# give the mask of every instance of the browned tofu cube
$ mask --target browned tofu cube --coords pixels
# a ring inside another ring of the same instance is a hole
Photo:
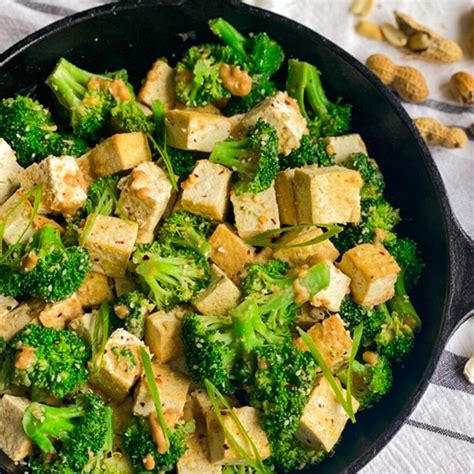
[[[138,226],[135,222],[125,221],[115,217],[99,215],[98,216],[90,215],[85,224],[84,228],[87,229],[91,219],[94,221],[91,229],[85,240],[85,247],[89,250],[93,265],[91,270],[111,277],[124,277],[132,251],[137,238]]]
[[[184,416],[184,407],[187,399],[187,395],[190,384],[190,380],[181,374],[173,370],[166,364],[159,364],[153,361],[153,371],[155,376],[155,380],[159,390],[161,403],[164,415],[168,426],[173,426]],[[149,390],[148,384],[145,377],[142,377],[135,391],[133,411],[137,415],[146,417],[155,411],[154,403]]]
[[[254,262],[256,257],[254,248],[246,243],[239,237],[235,233],[230,225],[226,223],[218,225],[209,240],[212,247],[210,255],[210,259],[230,277],[234,281],[239,281],[239,274],[244,268],[247,265]]]
[[[275,128],[278,135],[279,143],[279,152],[285,155],[289,155],[293,149],[298,148],[303,134],[307,132],[307,124],[305,119],[301,113],[297,102],[285,92],[277,92],[275,95],[268,97],[244,115],[241,122],[240,127],[244,129],[250,128],[256,124],[259,119],[263,119]]]
[[[100,389],[108,396],[117,401],[121,401],[125,399],[131,389],[142,373],[142,365],[141,361],[140,348],[145,347],[142,341],[123,329],[118,329],[112,333],[107,341],[101,364],[97,373],[92,372],[91,378],[91,382]]]
[[[352,339],[349,332],[345,327],[343,322],[339,315],[335,314],[312,326],[307,332],[319,350],[330,369],[334,372],[346,362],[350,354],[352,346]],[[294,346],[301,350],[305,351],[309,350],[301,337],[294,341]]]
[[[355,301],[359,304],[370,307],[376,305],[384,303],[393,297],[395,284],[400,268],[396,261],[384,247],[368,243],[359,245],[349,250],[344,254],[339,266],[342,271],[351,278],[351,291]]]
[[[360,219],[360,190],[362,186],[362,179],[359,172],[336,166],[317,168],[313,167],[299,168],[295,170],[294,181],[298,219],[299,223],[323,224],[340,223],[357,223]]]
[[[184,306],[178,306],[167,312],[159,310],[148,316],[146,320],[145,341],[150,350],[155,356],[155,360],[159,363],[165,363],[176,359],[181,356],[183,352],[183,348],[181,340],[182,317],[187,310]]]
[[[335,163],[341,163],[347,160],[353,153],[362,153],[367,155],[367,150],[364,142],[359,134],[353,134],[331,137],[324,138],[324,140],[327,144],[326,149],[327,154],[334,155]]]
[[[210,153],[217,142],[224,141],[231,135],[232,123],[230,119],[222,115],[183,110],[170,110],[165,113],[165,123],[167,142],[172,147],[185,150],[192,150]]]
[[[116,134],[106,139],[94,147],[90,152],[89,158],[93,174],[98,177],[112,175],[118,172],[131,169],[143,162],[151,161],[151,153],[146,135],[140,132],[133,132],[131,133],[124,133]]]
[[[217,265],[212,264],[211,269],[212,278],[210,285],[204,290],[198,294],[196,298],[192,302],[193,306],[202,314],[207,315],[222,315],[227,313],[227,311],[237,305],[241,295],[239,288],[233,283]]]
[[[11,459],[16,462],[24,460],[28,456],[32,454],[33,450],[33,443],[23,430],[22,420],[25,411],[30,402],[28,399],[5,394],[0,400],[0,449]]]
[[[113,298],[113,292],[108,277],[102,274],[94,272],[90,272],[86,277],[83,283],[76,293],[82,306],[88,308],[99,306],[103,301],[111,301]]]
[[[226,464],[239,465],[246,465],[247,461],[237,452],[233,448],[227,438],[223,428],[215,415],[214,411],[208,411],[206,418],[210,456],[211,462],[222,465]],[[260,425],[260,421],[258,412],[254,407],[244,406],[243,407],[232,409],[255,446],[260,457],[263,461],[270,456],[270,446],[266,435]],[[253,458],[253,451],[246,438],[244,437],[229,413],[222,413],[223,423],[226,428],[233,436],[240,446]]]
[[[52,303],[47,303],[38,316],[41,323],[44,327],[48,327],[56,329],[63,329],[68,322],[82,315],[83,311],[81,303],[77,295],[75,294],[64,300]]]
[[[322,242],[314,244],[298,247],[291,247],[275,249],[273,253],[273,258],[289,263],[293,266],[300,266],[308,263],[309,258],[313,262],[321,260],[325,260],[334,261],[339,257],[339,252],[329,239]],[[283,234],[277,242],[287,245],[293,245],[305,243],[318,237],[324,233],[319,227],[307,227],[305,228],[291,231]]]
[[[328,287],[320,291],[310,299],[311,304],[317,307],[326,309],[332,312],[339,312],[343,298],[350,292],[350,278],[330,262],[327,262],[330,273],[330,281]]]
[[[274,186],[271,187],[257,194],[245,193],[238,195],[232,191],[230,198],[233,205],[235,223],[239,236],[245,239],[265,231],[279,228],[280,224],[279,213]]]
[[[335,396],[334,392],[324,376],[321,376],[318,380],[303,411],[298,428],[295,434],[299,441],[311,449],[317,450],[323,447],[327,452],[331,451],[339,439],[349,418],[346,412]],[[354,412],[358,412],[359,404],[356,399],[352,397],[352,405]],[[342,389],[345,398],[346,396],[346,390]]]
[[[221,165],[205,160],[197,161],[194,169],[186,181],[182,183],[182,192],[180,200],[180,206],[189,212],[219,221],[225,220],[228,205],[230,182],[232,171]]]
[[[165,60],[159,59],[152,64],[152,68],[148,72],[138,95],[138,100],[150,107],[154,101],[158,100],[163,103],[165,109],[170,109],[174,107],[176,101],[175,86],[175,72],[173,68],[169,66]]]
[[[280,220],[282,224],[289,225],[294,225],[298,224],[298,220],[296,210],[294,186],[294,177],[295,169],[288,169],[278,173],[275,182],[275,188],[279,211]]]

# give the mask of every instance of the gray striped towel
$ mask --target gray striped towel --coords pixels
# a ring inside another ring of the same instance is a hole
[[[455,474],[474,473],[474,385],[469,385],[462,375],[463,366],[469,357],[474,355],[474,318],[470,318],[457,332],[448,343],[424,397],[410,418],[384,450],[362,470],[362,474],[421,473],[451,473]],[[292,18],[312,28],[341,46],[363,62],[370,53],[383,52],[403,62],[402,55],[388,45],[362,38],[354,33],[355,18],[347,12],[353,0],[248,0],[247,3],[265,8]],[[0,25],[0,52],[35,30],[66,15],[108,2],[97,0],[83,0],[79,2],[71,0],[1,0]],[[444,179],[450,200],[456,214],[468,234],[474,237],[474,140],[471,132],[468,146],[460,150],[433,149],[432,153]],[[392,21],[392,10],[401,10],[427,23],[437,31],[462,42],[460,20],[473,6],[472,0],[376,0],[371,19],[377,22]],[[466,60],[461,64],[447,65],[415,64],[424,71],[430,86],[430,100],[421,105],[405,104],[411,116],[429,116],[466,129],[474,122],[474,107],[460,107],[451,100],[445,86],[451,74],[460,70],[473,70],[473,60]]]

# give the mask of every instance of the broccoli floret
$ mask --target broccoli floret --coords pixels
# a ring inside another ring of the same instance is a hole
[[[254,107],[266,98],[275,94],[277,89],[275,83],[266,76],[260,74],[252,77],[252,87],[250,93],[243,97],[232,96],[227,103],[224,109],[224,113],[229,116],[245,113]]]
[[[62,407],[54,407],[34,402],[29,405],[25,411],[23,418],[23,427],[26,433],[38,446],[42,454],[41,458],[33,458],[30,464],[31,472],[80,472],[91,460],[95,456],[101,453],[112,429],[112,409],[106,406],[99,396],[91,392],[88,392],[77,396],[73,404]],[[61,443],[57,450],[54,443]]]
[[[15,385],[29,387],[38,393],[42,391],[51,394],[57,398],[62,398],[79,390],[88,379],[86,364],[91,355],[87,344],[74,332],[67,330],[58,330],[29,324],[16,334],[9,343],[7,351],[12,355],[12,360],[16,357],[20,357],[21,352],[26,360],[25,364],[17,367],[15,363],[10,369],[10,375],[11,383]]]
[[[278,468],[288,471],[301,468],[323,459],[320,451],[313,451],[301,445],[295,436],[301,415],[316,380],[317,366],[312,356],[307,352],[303,352],[289,345],[277,346],[266,345],[256,349],[257,367],[252,383],[249,389],[250,404],[261,411],[261,424],[267,435],[271,448],[271,460]]]
[[[342,253],[360,244],[373,242],[376,236],[376,230],[383,231],[385,236],[383,240],[384,244],[395,236],[392,232],[394,228],[400,221],[399,210],[394,208],[382,197],[374,200],[366,200],[361,202],[361,221],[357,224],[350,224],[345,226],[344,230],[332,238],[332,241],[339,251]]]
[[[91,261],[87,250],[80,247],[64,247],[59,231],[50,226],[45,226],[35,233],[31,240],[26,246],[24,259],[32,263],[29,267],[26,263],[23,275],[23,283],[24,293],[48,301],[58,301],[66,299],[79,289],[85,278],[91,269]]]
[[[185,425],[180,424],[175,426],[170,432],[168,436],[169,442],[169,449],[164,453],[158,452],[157,446],[153,438],[149,420],[145,418],[134,417],[132,421],[124,432],[122,441],[126,453],[130,459],[133,466],[136,472],[143,472],[158,473],[171,471],[180,458],[187,450],[186,444],[188,437],[189,428]],[[151,470],[144,467],[144,460],[150,456],[154,459],[154,466]]]
[[[278,137],[275,129],[270,125],[261,119],[259,119],[255,127],[250,130],[248,137],[240,140],[228,140],[216,143],[209,158],[211,162],[218,163],[228,167],[235,171],[237,179],[235,179],[233,188],[237,195],[247,192],[255,194],[268,189],[274,181],[279,167],[278,156]]]
[[[132,261],[136,265],[135,272],[138,276],[145,292],[153,303],[160,309],[168,309],[178,304],[190,301],[197,292],[207,286],[210,280],[210,266],[206,259],[194,251],[188,248],[178,248],[156,242],[150,245],[139,245],[133,254]]]
[[[377,348],[377,352],[385,356],[391,360],[398,361],[402,361],[410,353],[414,346],[415,335],[414,330],[404,319],[404,315],[389,311],[387,304],[377,306],[377,310],[385,312],[386,318],[379,332],[375,337],[375,343]],[[411,314],[409,318],[411,321]]]
[[[400,238],[396,238],[384,243],[384,245],[389,252],[397,261],[401,268],[403,268],[405,285],[408,290],[412,289],[417,283],[423,270],[424,266],[417,244],[413,240],[406,238]]]
[[[279,44],[273,40],[265,33],[260,33],[254,34],[248,37],[244,37],[236,28],[222,18],[218,18],[209,21],[209,26],[212,32],[216,35],[227,45],[231,48],[234,53],[245,66],[251,74],[263,74],[269,77],[278,71],[285,58],[283,50]]]
[[[61,105],[69,111],[71,127],[76,135],[90,142],[95,143],[106,134],[110,118],[111,111],[116,101],[109,87],[113,80],[104,76],[99,76],[79,68],[65,59],[61,58],[48,78],[46,82],[55,95]],[[121,79],[114,79],[121,82]]]
[[[360,410],[366,409],[371,407],[381,399],[384,395],[388,393],[392,386],[393,380],[392,368],[389,360],[385,357],[374,353],[377,362],[371,364],[367,363],[363,364],[355,359],[352,364],[352,394],[360,402]],[[347,385],[347,369],[339,372],[338,376],[345,385]]]
[[[125,327],[126,330],[137,337],[143,339],[145,331],[145,323],[147,315],[153,310],[154,306],[140,291],[137,290],[123,294],[119,297],[115,303],[114,308],[114,312],[116,317],[114,327]]]
[[[0,255],[0,294],[5,296],[20,297],[24,294],[24,287],[23,283],[24,279],[22,274],[19,270],[22,256],[25,254],[24,245],[19,243],[7,245]]]
[[[81,285],[91,268],[91,263],[88,251],[80,247],[64,247],[59,231],[50,226],[45,226],[36,232],[28,244],[24,247],[18,246],[16,251],[22,251],[21,255],[13,253],[10,258],[4,259],[0,265],[3,271],[0,277],[0,289],[5,296],[31,296],[40,298],[46,301],[59,301],[67,298],[73,294]]]
[[[189,49],[181,60],[176,66],[176,95],[179,100],[189,106],[194,107],[204,106],[216,101],[220,101],[231,97],[230,91],[224,86],[220,73],[220,67],[224,64],[233,64],[237,61],[233,53],[230,48],[215,44],[202,44],[204,45],[194,46]]]
[[[382,325],[385,321],[386,315],[383,311],[379,311],[375,308],[371,308],[359,305],[347,295],[343,300],[339,312],[340,316],[351,331],[352,331],[363,322],[362,343],[363,346],[369,346],[373,341],[375,336],[380,330]]]
[[[334,155],[329,155],[326,151],[326,144],[315,136],[307,134],[309,135],[303,135],[299,147],[291,152],[288,156],[280,156],[280,169],[295,168],[303,167],[309,165],[316,164],[322,167],[335,165]]]
[[[339,100],[334,104],[327,98],[319,77],[320,74],[316,66],[298,60],[290,59],[288,62],[288,76],[286,86],[288,93],[297,100],[302,114],[307,119],[309,128],[312,134],[316,136],[331,136],[343,134],[350,128],[351,108],[350,104],[341,104]]]
[[[155,124],[147,118],[144,112],[134,100],[130,100],[125,102],[118,102],[111,110],[111,114],[110,123],[112,130],[116,133],[141,132],[146,134],[150,134],[154,132]]]
[[[117,185],[120,178],[119,176],[107,176],[98,179],[89,186],[86,203],[84,205],[83,210],[85,211],[85,215],[89,215],[95,213],[108,216],[113,215],[118,206],[119,192]]]
[[[272,279],[272,293],[258,294],[247,297],[240,305],[230,311],[228,316],[200,316],[190,313],[184,316],[182,334],[186,360],[191,376],[197,383],[204,384],[205,379],[209,380],[224,394],[232,393],[236,385],[246,385],[250,380],[256,364],[254,353],[256,348],[266,345],[277,345],[288,344],[291,340],[291,327],[294,322],[297,308],[303,304],[319,291],[329,284],[329,272],[326,264],[320,263],[310,268],[305,276],[288,275],[285,279],[278,280]]]
[[[200,216],[184,211],[173,212],[167,219],[165,219],[159,233],[159,241],[168,245],[173,245],[178,247],[189,248],[200,254],[202,257],[208,258],[211,248],[211,246],[207,240],[213,229],[213,225],[211,221]]]
[[[245,296],[254,295],[262,295],[272,293],[275,289],[281,288],[282,284],[285,284],[288,277],[287,273],[290,267],[288,263],[279,260],[273,259],[265,263],[248,265],[245,275],[241,282],[241,287]]]
[[[17,161],[25,168],[34,162],[38,162],[50,155],[60,156],[65,155],[79,156],[87,151],[87,144],[79,138],[69,135],[62,135],[57,132],[57,128],[52,119],[50,112],[37,101],[25,96],[18,95],[14,98],[3,99],[0,103],[0,136],[5,139],[16,152]]]
[[[385,185],[383,176],[375,160],[362,153],[354,153],[342,164],[348,168],[359,172],[363,181],[363,186],[360,192],[361,200],[377,199],[383,196]]]
[[[193,152],[167,147],[167,151],[172,167],[173,171],[180,179],[184,180],[187,178],[194,168],[197,160],[196,156]]]

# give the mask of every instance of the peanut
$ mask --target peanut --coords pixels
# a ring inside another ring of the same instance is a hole
[[[384,55],[380,54],[370,55],[366,62],[367,67],[386,85],[392,87],[402,99],[410,102],[417,103],[422,102],[427,99],[429,92],[427,84],[425,79],[421,72],[415,68],[408,66],[400,66],[394,63],[391,59]]]
[[[408,39],[406,35],[401,31],[389,23],[385,22],[381,26],[380,28],[382,32],[384,38],[387,42],[396,47],[404,47],[407,43]]]
[[[454,96],[460,103],[470,105],[474,105],[474,76],[467,72],[461,71],[463,72],[458,72],[452,75],[450,79],[450,84],[452,92]]]
[[[462,148],[467,144],[468,138],[463,129],[455,127],[448,127],[436,120],[431,118],[422,117],[414,119],[414,122],[425,142],[431,146],[439,146],[447,148]]]
[[[368,16],[370,13],[372,9],[373,5],[373,0],[354,0],[354,1],[350,9],[350,12],[357,16]]]
[[[245,96],[249,94],[252,88],[252,79],[250,75],[246,71],[236,66],[225,64],[220,65],[219,75],[225,88],[229,90],[232,95],[241,97]]]
[[[396,10],[395,17],[398,27],[408,38],[407,46],[411,53],[413,53],[414,57],[437,63],[450,63],[458,61],[463,57],[462,51],[459,45],[452,40],[443,37],[432,30],[416,22],[409,16]]]
[[[367,38],[382,41],[383,37],[380,27],[376,24],[370,21],[365,20],[361,20],[355,25],[355,29],[358,34]]]

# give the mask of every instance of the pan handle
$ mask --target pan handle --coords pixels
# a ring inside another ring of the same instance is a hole
[[[474,309],[474,242],[462,229],[457,219],[453,216],[448,228],[450,260],[450,283],[448,305],[448,313],[447,322],[445,328],[446,341]]]

